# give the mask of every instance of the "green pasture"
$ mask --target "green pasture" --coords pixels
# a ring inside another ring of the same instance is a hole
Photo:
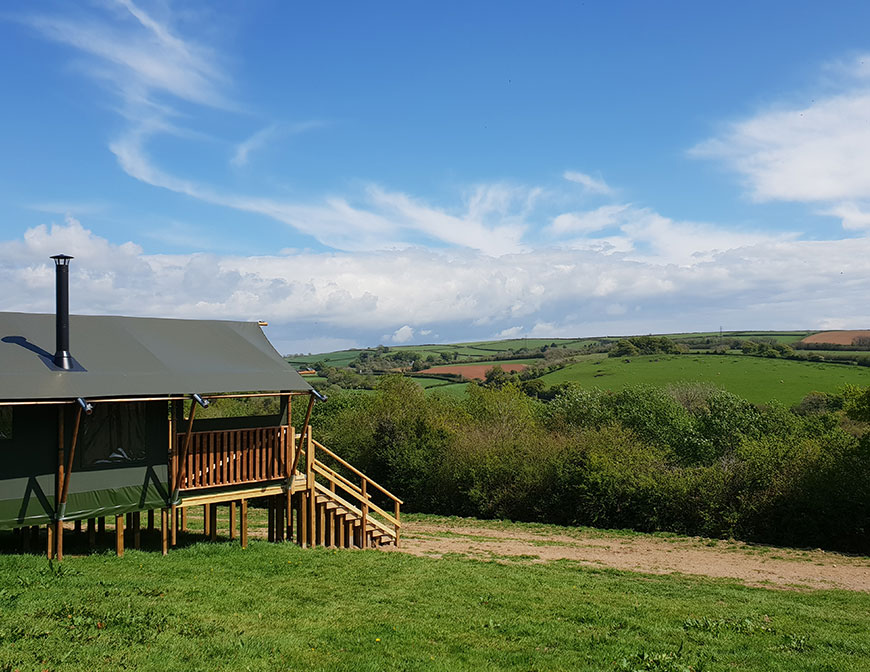
[[[866,367],[731,355],[684,355],[635,356],[627,360],[602,356],[587,356],[577,363],[543,376],[541,380],[548,385],[570,382],[576,382],[584,386],[616,390],[635,384],[666,385],[685,381],[709,383],[723,388],[754,403],[765,403],[775,399],[787,404],[797,403],[811,391],[832,392],[847,383],[864,386],[870,385],[870,367]]]
[[[0,555],[0,670],[86,671],[108,669],[149,670],[309,670],[338,671],[415,670],[480,671],[511,670],[650,670],[678,672],[834,670],[848,672],[870,669],[870,596],[858,592],[752,589],[735,582],[675,575],[659,576],[593,568],[568,561],[534,565],[520,558],[493,562],[448,556],[437,559],[376,551],[345,551],[252,541],[246,551],[235,542],[184,544],[163,558],[157,550],[128,551],[122,559],[106,553],[66,558],[60,566],[35,555]]]

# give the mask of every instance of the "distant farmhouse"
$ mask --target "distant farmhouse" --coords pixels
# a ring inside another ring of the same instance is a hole
[[[139,546],[143,512],[152,530],[158,513],[164,555],[186,525],[186,509],[203,505],[206,535],[216,537],[218,505],[230,507],[230,536],[248,544],[247,508],[252,499],[269,507],[269,540],[295,539],[300,545],[365,546],[399,543],[401,501],[313,439],[309,422],[315,398],[325,401],[271,346],[258,323],[223,321],[68,315],[70,256],[56,255],[57,314],[0,313],[0,530],[15,530],[23,550],[44,539],[47,556],[62,559],[64,533],[86,534],[91,545],[113,525],[117,554],[123,554],[125,542]],[[266,416],[198,418],[197,410],[223,398],[268,397],[279,399],[278,414]],[[292,400],[299,397],[307,401],[305,419],[298,433],[290,424]]]

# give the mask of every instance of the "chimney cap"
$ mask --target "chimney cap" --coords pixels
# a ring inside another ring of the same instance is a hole
[[[69,265],[69,261],[73,259],[74,257],[68,255],[62,254],[57,254],[59,255],[54,255],[49,258],[55,260],[56,265],[60,266],[63,265]]]

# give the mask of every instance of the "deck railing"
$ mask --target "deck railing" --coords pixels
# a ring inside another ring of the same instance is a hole
[[[188,490],[276,480],[288,477],[289,466],[292,462],[292,428],[284,426],[259,428],[192,432],[190,445],[184,465],[178,465],[183,474],[180,489]],[[178,433],[176,445],[184,445],[186,433]]]

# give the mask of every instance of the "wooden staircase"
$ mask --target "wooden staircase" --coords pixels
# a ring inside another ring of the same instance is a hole
[[[401,500],[330,450],[309,437],[301,455],[305,460],[305,487],[299,508],[297,537],[302,545],[311,546],[317,545],[338,548],[370,548],[390,545],[399,546],[401,524],[400,515]]]

